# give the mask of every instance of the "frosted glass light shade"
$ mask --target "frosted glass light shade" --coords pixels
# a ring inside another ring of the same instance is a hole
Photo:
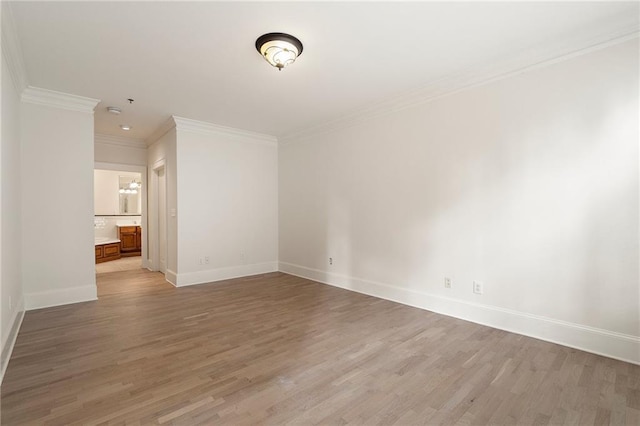
[[[303,47],[301,42],[296,38],[290,35],[282,33],[270,33],[259,37],[256,41],[256,48],[267,62],[280,70],[294,62],[298,56],[302,53]]]

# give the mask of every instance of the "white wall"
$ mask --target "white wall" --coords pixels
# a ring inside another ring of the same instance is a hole
[[[277,242],[278,228],[277,205],[278,192],[277,183],[277,145],[274,137],[232,130],[196,121],[176,118],[177,124],[178,216],[178,285],[189,285],[273,271],[277,270]]]
[[[1,335],[0,344],[1,361],[0,366],[0,378],[3,376],[24,311],[24,305],[21,274],[21,220],[20,207],[21,203],[20,154],[20,101],[18,84],[12,78],[8,62],[8,55],[4,31],[3,31],[1,67],[1,90],[2,96],[1,104],[0,195],[0,331]],[[4,2],[1,13],[6,13]],[[7,17],[3,16],[3,27]]]
[[[638,43],[637,39],[441,98],[413,108],[301,140],[291,140],[280,146],[279,211],[281,270],[497,327],[640,363],[640,316],[638,226]],[[484,282],[484,295],[472,294],[472,281]],[[444,276],[453,278],[453,289],[444,289]]]
[[[99,215],[115,215],[119,214],[119,196],[118,192],[119,188],[118,175],[116,171],[102,170],[94,170],[94,214]]]
[[[93,203],[93,174],[94,160],[93,123],[92,100],[37,90],[28,96],[22,95],[21,120],[22,152],[22,267],[23,283],[27,309],[31,309],[96,299],[94,260]],[[68,106],[79,101],[85,104],[81,109]],[[58,106],[52,105],[49,98],[55,98]]]
[[[177,195],[176,144],[176,128],[171,128],[163,134],[155,138],[149,146],[148,151],[148,219],[148,235],[149,247],[147,260],[150,269],[158,270],[159,266],[153,263],[158,244],[157,221],[158,216],[157,205],[158,201],[155,193],[157,184],[153,177],[155,167],[161,164],[165,167],[166,185],[166,207],[165,216],[167,220],[167,250],[166,279],[176,285],[177,265],[177,217],[170,214],[172,210],[177,211]]]

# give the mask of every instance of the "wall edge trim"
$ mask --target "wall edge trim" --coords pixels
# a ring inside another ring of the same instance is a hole
[[[640,365],[640,337],[584,325],[493,306],[480,304],[466,301],[398,287],[391,285],[328,272],[282,261],[279,264],[279,271],[325,284],[391,301],[472,322],[482,325],[538,339],[634,364]]]
[[[78,112],[93,114],[95,108],[100,100],[40,88],[29,86],[23,90],[21,97],[21,102],[46,106]]]
[[[150,147],[156,143],[165,135],[170,131],[176,127],[175,121],[170,117],[162,122],[144,141],[147,147]]]
[[[269,261],[245,265],[241,265],[219,268],[193,272],[177,274],[177,287],[204,284],[219,281],[279,271],[278,270],[278,261]]]
[[[12,81],[18,93],[21,93],[28,85],[28,77],[26,71],[23,54],[20,46],[14,18],[10,3],[6,2],[2,2],[3,9],[1,15],[1,46],[2,54],[6,61]]]
[[[60,289],[37,292],[25,293],[25,309],[28,311],[38,309],[58,306],[97,300],[97,288],[95,284],[85,286],[69,287]]]
[[[573,46],[558,52],[552,52],[545,55],[537,54],[524,55],[520,58],[510,61],[505,61],[484,69],[474,68],[433,81],[421,87],[390,98],[385,99],[362,108],[355,109],[337,118],[315,125],[284,134],[278,138],[281,146],[297,143],[318,135],[322,135],[356,126],[376,118],[385,116],[422,105],[466,90],[485,85],[540,68],[548,66],[640,37],[640,25],[624,28],[616,33],[607,35],[599,40],[591,40],[583,46]]]
[[[178,287],[177,283],[178,281],[178,274],[174,271],[167,268],[165,271],[165,280],[174,286],[174,287]]]
[[[277,145],[278,140],[275,136],[220,125],[176,116],[172,116],[177,130],[206,135],[223,136],[230,136],[238,138],[251,139],[251,142],[255,142],[264,143],[270,145]]]
[[[139,149],[146,150],[147,146],[144,140],[140,139],[131,139],[129,138],[110,135],[96,133],[94,136],[94,143],[99,144],[109,145],[123,147]]]
[[[1,385],[11,357],[25,314],[24,303],[24,297],[21,297],[16,307],[16,312],[12,319],[10,330],[6,340],[3,342],[2,351],[0,355],[1,364],[0,367],[0,385]]]

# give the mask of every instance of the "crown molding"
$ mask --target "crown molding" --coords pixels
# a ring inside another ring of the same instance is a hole
[[[214,124],[185,118],[176,116],[172,116],[176,129],[183,131],[211,136],[230,136],[245,139],[249,139],[253,142],[264,143],[272,145],[276,145],[278,140],[275,136],[234,128]]]
[[[484,85],[532,70],[547,66],[627,41],[638,38],[640,34],[640,25],[636,23],[623,27],[617,31],[590,37],[578,37],[552,49],[530,49],[508,59],[490,65],[471,67],[461,72],[441,78],[419,88],[351,112],[329,121],[279,136],[280,145],[285,145],[323,134],[346,128],[407,109],[415,107],[475,87]]]
[[[95,108],[100,100],[68,94],[60,92],[28,86],[22,93],[21,98],[22,102],[53,107],[73,111],[93,114]]]
[[[171,116],[170,118],[164,121],[150,136],[145,139],[146,146],[151,146],[161,138],[168,132],[176,127],[176,123]]]
[[[1,46],[2,54],[8,66],[12,81],[16,88],[19,94],[28,86],[28,80],[25,66],[11,7],[9,2],[3,1],[1,5]]]
[[[134,139],[118,136],[109,135],[103,134],[94,134],[94,142],[101,144],[131,148],[142,149],[146,149],[147,145],[144,140],[140,139]]]
[[[273,145],[277,145],[278,139],[274,136],[214,124],[210,123],[177,116],[174,115],[160,125],[159,128],[145,141],[148,147],[157,141],[172,129],[198,134],[210,136],[231,136],[237,138],[241,138],[245,141]]]

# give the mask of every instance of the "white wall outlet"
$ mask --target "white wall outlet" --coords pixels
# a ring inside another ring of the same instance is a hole
[[[483,283],[479,281],[473,281],[473,292],[476,294],[482,295],[483,293]]]
[[[205,256],[204,261],[205,264],[209,264],[210,262],[210,258],[209,256]]]
[[[333,265],[333,258],[331,257],[329,257],[328,262],[329,260],[329,265]]]
[[[444,279],[444,287],[447,288],[451,288],[452,286],[452,282],[450,278],[446,277]]]

